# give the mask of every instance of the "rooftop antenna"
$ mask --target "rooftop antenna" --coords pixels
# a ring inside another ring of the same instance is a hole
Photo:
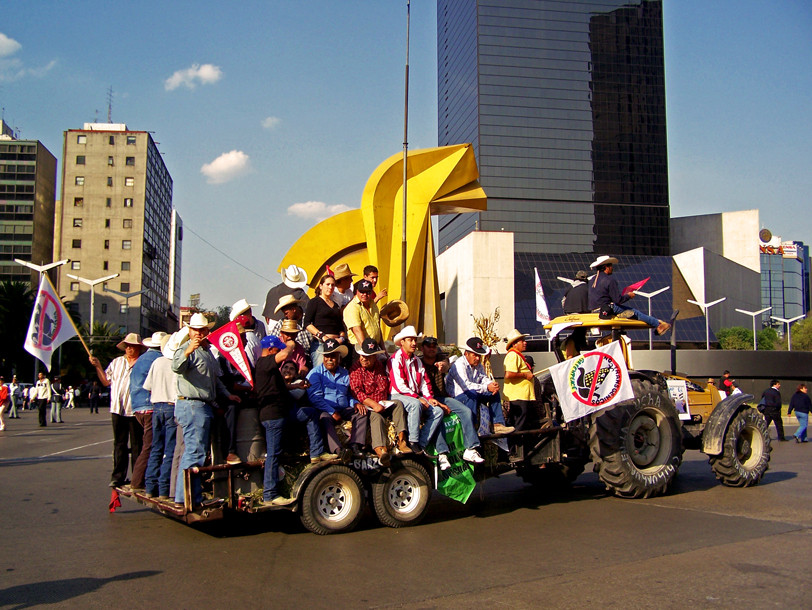
[[[107,91],[108,111],[107,116],[107,120],[108,124],[112,122],[112,109],[113,89],[111,84]]]

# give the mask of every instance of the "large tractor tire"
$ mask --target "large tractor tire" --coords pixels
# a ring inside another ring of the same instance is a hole
[[[723,485],[734,487],[747,487],[757,484],[769,467],[771,444],[768,426],[762,415],[754,408],[745,408],[737,413],[730,423],[725,433],[722,454],[708,458],[713,472]]]
[[[432,488],[431,479],[426,469],[419,463],[411,459],[393,460],[391,471],[384,471],[372,485],[371,493],[374,510],[380,523],[388,527],[397,528],[417,525],[424,517],[428,509]]]
[[[336,464],[318,472],[306,485],[302,496],[301,513],[301,520],[304,526],[313,533],[323,535],[347,532],[355,528],[363,515],[364,501],[363,483],[356,472],[344,465]]]
[[[635,399],[618,404],[596,416],[590,429],[590,447],[596,471],[608,490],[621,498],[646,498],[663,494],[676,474],[682,460],[683,449],[678,415],[669,397],[648,381],[633,379]]]

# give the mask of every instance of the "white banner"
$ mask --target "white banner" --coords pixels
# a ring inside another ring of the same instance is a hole
[[[690,420],[691,418],[687,384],[685,380],[667,379],[666,381],[669,395],[676,409],[681,420]]]
[[[536,313],[536,317],[537,321],[545,325],[549,323],[550,319],[549,311],[544,296],[543,287],[540,281],[537,268],[534,268],[535,276]]]
[[[551,367],[550,371],[560,403],[565,421],[569,422],[594,412],[634,398],[634,393],[620,344],[616,341],[606,346],[583,354]]]
[[[72,320],[46,274],[42,274],[39,290],[36,298],[24,345],[24,349],[43,362],[50,373],[51,361],[53,352],[63,343],[72,337],[78,334]]]

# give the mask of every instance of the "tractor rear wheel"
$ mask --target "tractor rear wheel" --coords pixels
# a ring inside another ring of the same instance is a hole
[[[769,466],[771,447],[768,425],[761,413],[752,408],[745,408],[737,413],[729,424],[724,437],[722,454],[708,458],[714,474],[724,485],[734,487],[747,487],[757,484]]]

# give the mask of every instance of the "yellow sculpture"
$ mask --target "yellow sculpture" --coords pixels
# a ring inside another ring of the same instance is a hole
[[[487,197],[477,181],[479,176],[473,150],[470,144],[409,151],[407,159],[407,271],[406,295],[401,294],[401,279],[403,196],[403,154],[396,154],[384,161],[371,175],[363,192],[361,208],[341,213],[322,221],[304,234],[288,251],[281,262],[280,269],[295,264],[307,270],[311,295],[328,266],[332,267],[341,262],[347,263],[353,271],[360,274],[364,266],[372,264],[379,268],[379,290],[386,286],[390,299],[400,298],[409,305],[411,316],[408,322],[424,333],[442,338],[442,326],[431,220],[432,215],[486,211]],[[387,339],[398,331],[384,326],[384,335]]]

